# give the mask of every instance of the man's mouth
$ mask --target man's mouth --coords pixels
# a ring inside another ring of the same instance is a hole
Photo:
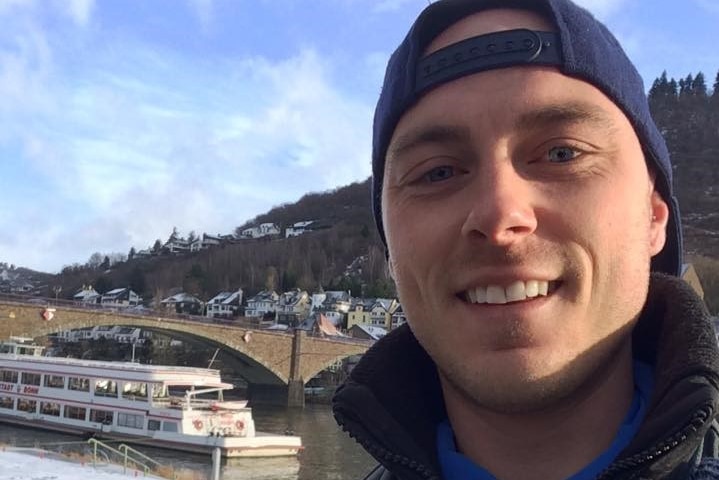
[[[545,297],[552,294],[560,285],[560,281],[532,280],[523,281],[519,280],[506,286],[498,285],[489,285],[476,287],[463,292],[460,296],[464,301],[474,304],[504,304],[529,300],[539,297]]]

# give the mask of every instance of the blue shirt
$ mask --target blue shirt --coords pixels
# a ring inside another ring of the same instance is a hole
[[[617,456],[630,442],[637,432],[643,420],[653,386],[653,372],[651,366],[635,360],[634,367],[634,378],[635,386],[633,399],[629,409],[611,445],[597,458],[578,472],[571,476],[566,480],[590,480],[595,478],[614,461]],[[467,457],[457,451],[453,432],[447,419],[438,425],[437,434],[437,450],[442,473],[444,478],[453,480],[457,479],[466,480],[497,480],[491,473],[475,463]]]

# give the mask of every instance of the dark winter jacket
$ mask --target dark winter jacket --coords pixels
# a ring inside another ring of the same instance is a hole
[[[647,302],[633,335],[634,356],[655,366],[654,388],[645,419],[634,439],[600,478],[605,479],[719,479],[719,461],[713,459],[719,455],[719,428],[714,420],[719,400],[719,353],[713,325],[704,305],[687,284],[673,277],[653,273]],[[442,478],[436,451],[436,427],[446,414],[435,366],[407,327],[403,326],[390,333],[371,348],[352,372],[347,382],[339,388],[333,400],[333,410],[338,423],[380,463],[366,480],[438,480]]]

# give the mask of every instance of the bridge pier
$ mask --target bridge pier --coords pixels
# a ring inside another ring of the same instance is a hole
[[[248,400],[253,404],[294,407],[302,408],[305,406],[304,385],[301,380],[291,381],[289,385],[275,385],[249,384],[247,392]]]

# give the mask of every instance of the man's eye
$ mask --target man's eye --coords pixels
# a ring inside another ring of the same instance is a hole
[[[575,149],[571,147],[566,146],[552,147],[548,152],[548,161],[555,163],[564,163],[572,160],[579,156],[580,152]]]
[[[438,182],[449,179],[454,176],[455,172],[454,168],[450,166],[442,166],[434,168],[428,172],[424,176],[425,180],[432,182]]]

